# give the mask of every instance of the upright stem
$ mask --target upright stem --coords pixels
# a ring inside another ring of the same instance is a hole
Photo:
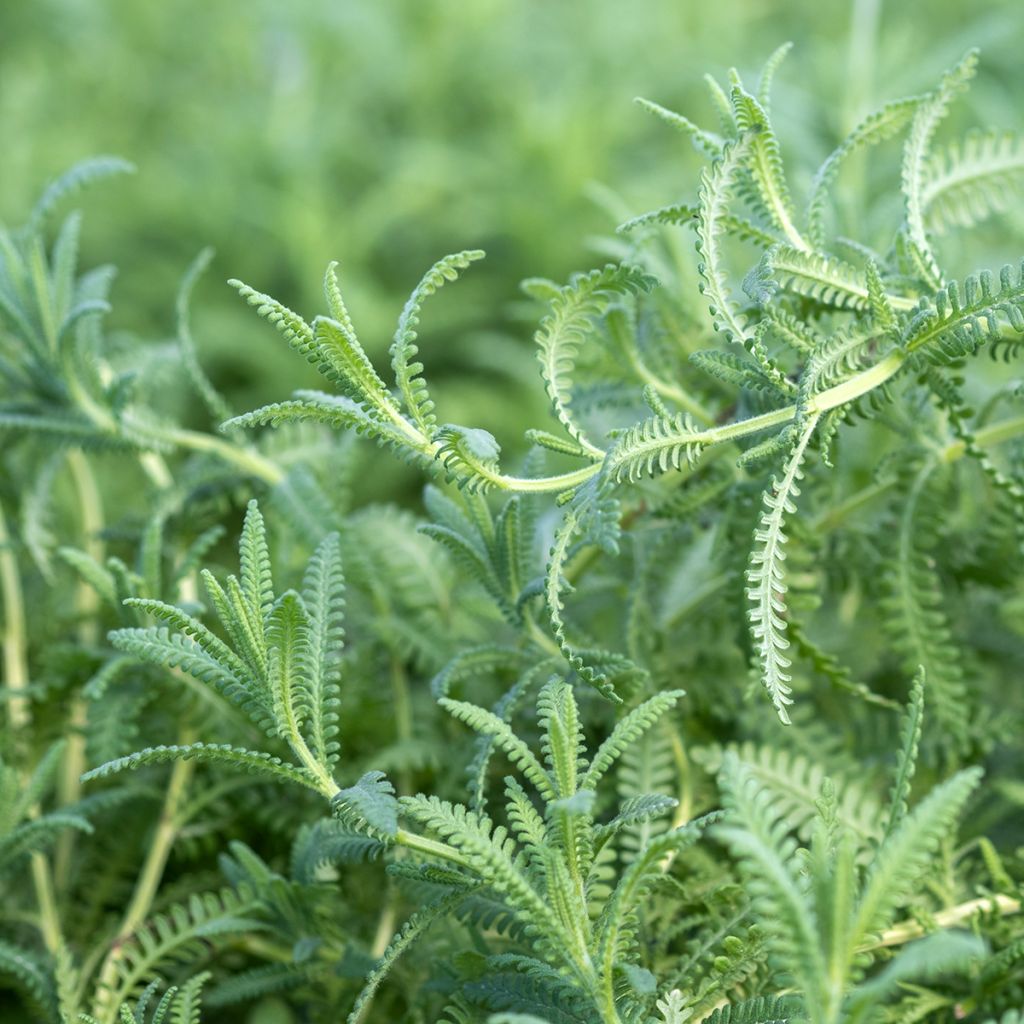
[[[105,545],[102,538],[104,516],[101,496],[88,460],[80,449],[71,449],[66,456],[76,493],[84,547],[92,559],[101,565],[105,558]],[[85,732],[88,715],[88,703],[81,693],[76,693],[69,702],[67,740],[57,790],[59,803],[64,806],[77,802],[81,793],[81,776],[85,770],[86,752]],[[84,648],[95,647],[100,638],[99,616],[100,600],[95,590],[83,580],[76,585],[75,600],[79,639]],[[71,830],[66,830],[58,840],[54,862],[55,878],[60,889],[68,885],[75,835]]]
[[[105,959],[98,975],[96,989],[98,1003],[94,1014],[102,1024],[113,1024],[118,1007],[106,1003],[116,982],[118,964],[124,953],[125,943],[146,920],[160,885],[171,850],[181,825],[179,816],[194,768],[193,761],[181,759],[174,762],[160,817],[130,901],[119,926],[117,935]],[[186,745],[194,738],[189,730],[183,730],[179,742]]]
[[[140,452],[138,459],[140,466],[156,488],[161,491],[169,489],[173,483],[173,478],[163,456],[156,452]]]
[[[0,505],[0,588],[4,618],[3,648],[4,678],[6,693],[7,717],[13,741],[23,736],[31,721],[31,710],[27,692],[29,681],[26,628],[23,596],[17,559],[2,507]]]
[[[413,717],[408,682],[404,666],[400,658],[393,651],[390,657],[393,707],[396,735],[400,747],[409,744],[413,736]],[[399,786],[407,792],[412,786],[408,771],[403,770],[399,776]]]
[[[8,694],[8,721],[14,743],[26,739],[31,723],[31,707],[27,693],[29,678],[25,610],[18,563],[2,506],[0,504],[0,593],[3,601],[4,623],[3,646],[4,679]],[[44,854],[37,851],[31,855],[31,873],[39,915],[39,927],[48,952],[55,956],[64,943],[49,861]],[[38,815],[38,808],[33,808],[31,814]]]
[[[45,854],[37,851],[31,855],[31,871],[40,917],[39,927],[47,952],[54,957],[65,946],[49,862]]]

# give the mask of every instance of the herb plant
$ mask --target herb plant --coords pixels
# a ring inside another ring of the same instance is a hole
[[[857,125],[795,195],[771,121],[771,83],[789,48],[779,48],[752,90],[735,74],[709,85],[716,130],[642,100],[708,158],[695,197],[628,220],[604,247],[613,261],[561,284],[534,278],[523,286],[541,312],[535,347],[552,416],[509,458],[488,430],[446,421],[427,384],[417,334],[427,301],[484,254],[461,251],[431,266],[400,313],[384,373],[362,347],[332,262],[324,278],[325,313],[309,320],[239,280],[235,289],[323,377],[325,385],[238,415],[203,372],[190,326],[189,295],[207,254],[184,276],[172,344],[138,345],[106,330],[111,270],[77,271],[78,215],[50,235],[49,222],[70,191],[128,167],[107,157],[82,164],[46,191],[23,228],[0,235],[0,426],[6,439],[0,517],[6,713],[0,773],[0,883],[6,888],[0,964],[22,1017],[76,1024],[281,1020],[650,1024],[949,1020],[1018,1022],[1024,989],[1019,741],[1024,709],[1015,678],[1024,635],[1021,384],[1008,374],[1024,337],[1024,267],[958,268],[954,235],[1004,211],[1024,184],[1024,142],[1002,131],[942,143],[939,127],[978,63],[971,51],[928,92],[891,102]],[[421,511],[358,503],[378,460],[395,454],[428,478]],[[848,214],[843,171],[870,158],[891,177],[879,203]],[[185,395],[209,415],[209,431],[179,423]],[[697,268],[680,256],[678,237],[696,233]]]

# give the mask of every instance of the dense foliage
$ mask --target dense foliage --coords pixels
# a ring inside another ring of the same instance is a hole
[[[528,430],[529,452],[512,472],[488,429],[445,420],[443,399],[430,396],[418,332],[429,301],[484,255],[466,249],[428,269],[398,317],[386,372],[366,354],[332,262],[325,272],[323,313],[308,320],[248,283],[235,289],[323,378],[323,385],[239,414],[205,374],[190,324],[190,294],[209,257],[196,260],[178,292],[176,338],[154,348],[107,329],[111,268],[78,269],[79,214],[58,215],[79,187],[128,169],[111,157],[82,163],[46,190],[22,227],[0,234],[0,428],[5,439],[0,514],[5,713],[0,777],[1,969],[12,986],[9,1013],[66,1024],[247,1019],[574,1022],[1003,1020],[1017,1022],[1024,991],[1019,740],[1024,706],[1014,681],[1024,635],[1021,384],[1010,376],[1024,336],[1024,265],[961,271],[959,234],[1004,213],[1024,186],[1024,144],[1016,134],[980,130],[947,142],[942,123],[977,69],[972,50],[929,90],[891,102],[858,124],[799,190],[790,186],[772,121],[771,84],[789,48],[778,49],[753,87],[735,73],[708,84],[715,129],[643,101],[707,159],[695,195],[627,222],[604,248],[613,261],[561,283],[533,278],[523,288],[537,310],[536,353],[552,418]],[[420,516],[394,505],[360,504],[382,461],[396,456],[428,478]],[[870,217],[847,223],[842,189],[869,161],[890,179]],[[206,411],[207,431],[176,418],[189,403]],[[698,260],[680,243],[693,230]]]

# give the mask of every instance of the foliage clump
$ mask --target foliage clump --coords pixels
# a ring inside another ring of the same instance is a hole
[[[442,258],[425,273],[399,317],[384,374],[363,348],[332,262],[324,278],[325,313],[309,320],[241,281],[234,287],[324,379],[326,385],[236,416],[202,369],[189,325],[189,293],[208,256],[191,267],[178,298],[174,385],[197,397],[220,431],[188,428],[165,411],[162,374],[107,329],[110,270],[78,271],[76,213],[50,238],[49,221],[70,191],[127,167],[111,158],[87,162],[50,187],[22,229],[0,233],[0,427],[6,439],[0,521],[5,676],[0,798],[0,884],[6,888],[0,966],[24,1015],[71,1024],[189,1024],[246,1019],[247,1007],[280,999],[302,1019],[636,1024],[962,1020],[1016,1024],[1024,981],[1017,746],[1024,710],[1015,678],[1024,634],[1021,386],[1005,377],[1024,339],[1024,265],[953,276],[943,238],[1002,211],[1024,177],[1024,145],[1004,131],[938,143],[940,124],[978,65],[972,50],[928,92],[892,102],[859,123],[816,170],[802,199],[790,185],[769,102],[782,47],[752,89],[735,73],[710,87],[716,130],[644,101],[709,159],[692,200],[633,217],[607,246],[615,260],[560,284],[531,279],[524,290],[543,307],[535,343],[552,422],[533,428],[515,473],[491,432],[445,419],[428,387],[418,331],[427,301],[484,255],[473,249]],[[886,231],[846,238],[839,203],[846,163],[904,137],[891,194],[902,202]],[[421,517],[395,505],[360,505],[362,487],[389,452],[429,477]],[[677,231],[695,231],[697,292],[670,256]],[[223,538],[240,530],[237,560]]]

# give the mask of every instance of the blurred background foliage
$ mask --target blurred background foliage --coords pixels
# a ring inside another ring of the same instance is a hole
[[[694,195],[699,161],[682,140],[630,102],[639,94],[708,121],[703,75],[735,65],[750,77],[779,42],[797,43],[777,84],[778,125],[796,181],[805,181],[842,134],[879,100],[924,89],[971,44],[983,48],[981,78],[949,130],[971,123],[1020,125],[1022,6],[1018,3],[866,2],[642,0],[623,2],[303,0],[166,0],[1,0],[0,5],[0,222],[19,223],[43,183],[86,155],[115,152],[139,166],[136,177],[94,190],[87,203],[84,265],[116,259],[120,267],[112,326],[157,340],[173,331],[172,298],[181,275],[200,247],[211,245],[218,254],[196,297],[195,330],[206,367],[239,408],[251,407],[312,382],[311,375],[222,283],[236,275],[310,316],[321,308],[318,284],[326,261],[339,258],[346,294],[371,354],[383,353],[401,305],[424,269],[445,252],[482,246],[490,258],[438,299],[422,331],[423,349],[444,418],[486,427],[511,444],[543,412],[531,362],[517,357],[530,342],[534,310],[520,302],[517,283],[532,274],[558,279],[602,261],[594,246],[626,215]],[[888,182],[859,179],[855,170],[847,182],[851,221],[889,190]],[[992,246],[1012,235],[996,226],[971,240],[990,256],[1015,258]]]

